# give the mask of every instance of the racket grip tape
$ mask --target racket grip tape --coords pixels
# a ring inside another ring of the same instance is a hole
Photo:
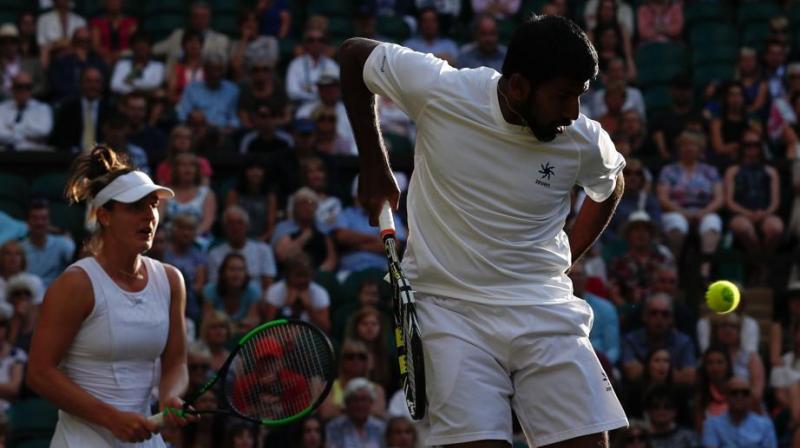
[[[185,414],[185,410],[167,407],[162,412],[148,417],[148,421],[152,422],[158,429],[164,428],[164,415],[173,414],[183,417]]]
[[[383,205],[379,217],[379,224],[381,231],[382,236],[386,232],[390,232],[393,234],[395,230],[395,225],[394,221],[393,212],[390,205],[387,200]]]

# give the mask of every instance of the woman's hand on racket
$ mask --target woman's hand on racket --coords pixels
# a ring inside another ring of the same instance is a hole
[[[171,427],[181,427],[185,426],[189,423],[197,421],[200,417],[190,412],[183,412],[184,401],[178,397],[171,397],[161,401],[161,411],[164,416],[164,425]],[[189,411],[194,410],[189,407]],[[165,412],[168,408],[170,412]]]
[[[149,439],[156,430],[156,426],[144,416],[137,413],[121,411],[117,411],[117,414],[111,416],[110,422],[107,427],[118,440],[129,443],[138,443]]]

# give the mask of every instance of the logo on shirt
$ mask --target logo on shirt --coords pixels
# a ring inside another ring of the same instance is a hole
[[[608,392],[613,390],[613,388],[610,383],[604,371],[601,371],[602,379],[605,385],[605,390]]]
[[[386,56],[383,56],[381,65],[380,70],[383,73],[385,73],[385,67],[387,59]]]
[[[549,164],[551,163],[547,162],[545,164],[541,164],[541,169],[537,172],[541,174],[541,177],[535,181],[536,184],[541,185],[548,188],[550,187],[550,183],[543,180],[549,180],[554,174],[554,167]]]

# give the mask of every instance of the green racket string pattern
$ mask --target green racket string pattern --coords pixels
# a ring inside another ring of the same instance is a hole
[[[243,416],[264,422],[277,422],[298,416],[315,404],[326,391],[327,379],[332,376],[333,361],[327,339],[309,327],[301,325],[276,325],[257,333],[245,342],[232,362],[225,380],[225,393],[232,409]]]

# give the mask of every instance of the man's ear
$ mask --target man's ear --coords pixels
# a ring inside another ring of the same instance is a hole
[[[519,73],[513,73],[509,79],[508,88],[509,98],[513,103],[526,102],[531,92],[531,82]]]

